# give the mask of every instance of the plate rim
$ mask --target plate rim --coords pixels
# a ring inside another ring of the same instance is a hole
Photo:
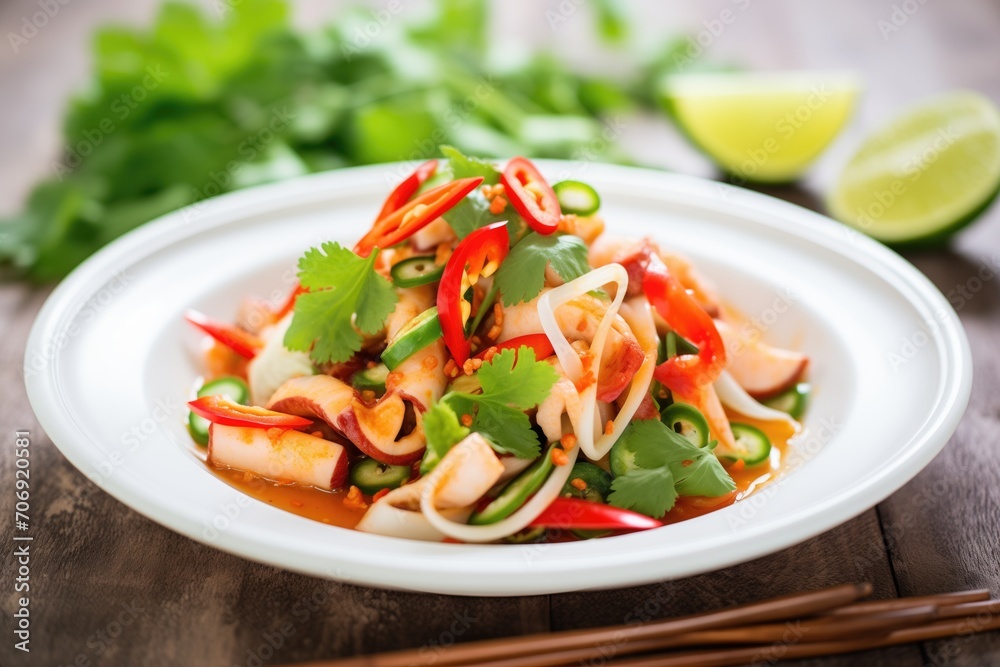
[[[645,550],[631,555],[623,548],[615,565],[644,565],[642,571],[628,567],[604,567],[602,580],[596,585],[578,583],[595,568],[590,559],[510,573],[523,577],[518,587],[475,577],[475,572],[455,572],[455,558],[447,559],[448,572],[417,567],[385,573],[382,568],[394,559],[366,553],[347,563],[359,573],[346,577],[328,567],[319,568],[316,559],[330,556],[315,550],[282,551],[246,529],[226,531],[213,541],[202,538],[200,522],[138,493],[117,475],[96,479],[85,471],[84,453],[76,446],[57,405],[62,402],[53,362],[39,372],[29,371],[29,361],[43,351],[49,336],[59,331],[120,268],[118,260],[146,247],[147,254],[246,218],[339,198],[331,184],[356,182],[370,184],[375,174],[406,173],[408,162],[379,164],[320,173],[229,193],[168,214],[120,237],[80,265],[50,293],[31,328],[25,350],[23,370],[29,401],[42,429],[74,467],[117,500],[171,530],[202,543],[248,559],[307,574],[379,587],[451,594],[500,596],[554,593],[587,588],[610,588],[684,577],[729,566],[781,550],[836,527],[881,502],[915,476],[941,451],[961,420],[972,391],[972,359],[967,337],[955,311],[930,280],[894,251],[818,213],[774,197],[708,179],[641,168],[572,161],[537,160],[543,171],[569,170],[596,172],[597,177],[618,181],[616,185],[648,193],[655,183],[659,199],[731,215],[745,210],[768,215],[772,221],[755,218],[757,224],[822,245],[842,257],[844,243],[876,262],[864,268],[875,273],[912,307],[937,314],[938,335],[934,340],[944,374],[934,406],[934,417],[913,434],[909,450],[846,491],[768,524],[699,541],[691,548],[701,552],[715,542],[726,546],[726,553],[712,555],[684,568],[669,567],[668,558],[658,568]],[[430,545],[439,548],[458,550],[496,549],[488,545]],[[764,548],[756,544],[760,532],[770,535]],[[189,227],[191,214],[204,219]],[[396,540],[378,536],[366,536],[380,540]]]

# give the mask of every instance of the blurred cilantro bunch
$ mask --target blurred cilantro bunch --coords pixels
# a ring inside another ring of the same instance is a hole
[[[254,184],[342,166],[433,157],[440,143],[449,143],[472,155],[499,156],[571,157],[583,147],[603,147],[601,116],[645,103],[640,84],[631,89],[618,82],[579,76],[545,53],[512,70],[492,74],[487,65],[486,4],[477,0],[439,0],[434,18],[414,26],[394,15],[374,22],[371,10],[351,11],[329,26],[307,33],[292,29],[285,0],[218,0],[223,16],[210,16],[180,1],[165,4],[151,29],[105,28],[96,35],[93,80],[71,103],[64,126],[65,153],[52,166],[52,177],[35,187],[22,214],[0,225],[0,266],[5,274],[46,281],[60,278],[103,245],[148,220],[203,198]],[[622,39],[624,24],[608,2],[597,2],[598,26],[605,39]]]

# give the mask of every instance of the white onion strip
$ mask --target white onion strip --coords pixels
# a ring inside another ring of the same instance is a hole
[[[628,283],[628,274],[625,268],[619,264],[606,264],[570,282],[545,292],[538,300],[538,314],[543,330],[549,339],[567,377],[575,383],[583,377],[583,368],[579,356],[561,330],[555,315],[555,309],[574,299],[612,283],[617,285],[615,297],[598,326],[590,345],[595,375],[599,372],[606,340],[623,301]],[[580,393],[582,409],[578,423],[573,425],[580,449],[592,460],[600,459],[609,449],[615,438],[603,437],[603,426],[598,423],[597,406],[597,384],[596,380]],[[598,438],[606,449],[602,452],[596,447]]]
[[[446,480],[449,472],[443,461],[428,475],[421,499],[421,509],[428,522],[437,530],[451,538],[465,542],[476,543],[492,542],[516,533],[526,527],[549,506],[558,495],[568,480],[580,448],[576,447],[567,453],[569,459],[566,464],[555,467],[547,480],[533,497],[519,509],[507,518],[494,524],[476,526],[456,522],[450,519],[436,508],[434,499],[438,489]]]
[[[760,403],[746,392],[737,382],[728,371],[723,371],[714,384],[715,389],[722,404],[746,417],[763,421],[779,421],[787,423],[797,431],[801,428],[800,423],[786,413],[766,406]]]

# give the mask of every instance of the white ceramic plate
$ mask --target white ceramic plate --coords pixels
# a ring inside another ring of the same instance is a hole
[[[170,215],[120,239],[87,261],[54,291],[35,322],[26,351],[26,383],[32,405],[44,429],[70,461],[103,489],[139,512],[186,536],[247,558],[306,573],[377,586],[466,595],[519,595],[629,585],[695,574],[766,555],[830,529],[878,503],[919,472],[947,442],[968,403],[972,362],[964,331],[948,303],[924,276],[891,251],[817,214],[765,196],[703,180],[651,171],[579,163],[541,162],[550,178],[576,177],[595,185],[603,199],[602,213],[615,234],[652,236],[690,255],[715,282],[726,299],[759,324],[771,342],[801,348],[812,356],[811,380],[816,390],[805,422],[809,433],[795,448],[796,469],[750,498],[710,515],[653,531],[600,540],[543,546],[429,544],[363,534],[304,519],[246,497],[211,474],[195,456],[185,429],[185,397],[200,369],[189,345],[193,335],[180,316],[190,306],[223,318],[231,317],[241,295],[288,289],[291,268],[304,249],[328,238],[352,244],[367,228],[391,184],[408,171],[402,164],[343,170],[228,195]]]

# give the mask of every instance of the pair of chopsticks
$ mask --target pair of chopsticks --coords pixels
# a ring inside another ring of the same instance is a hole
[[[635,625],[625,625],[471,642],[436,651],[414,649],[343,659],[304,663],[300,667],[560,667],[596,661],[611,667],[722,667],[842,654],[1000,629],[1000,600],[993,600],[989,591],[979,590],[886,600],[859,601],[873,593],[871,583],[837,586],[689,616]]]

